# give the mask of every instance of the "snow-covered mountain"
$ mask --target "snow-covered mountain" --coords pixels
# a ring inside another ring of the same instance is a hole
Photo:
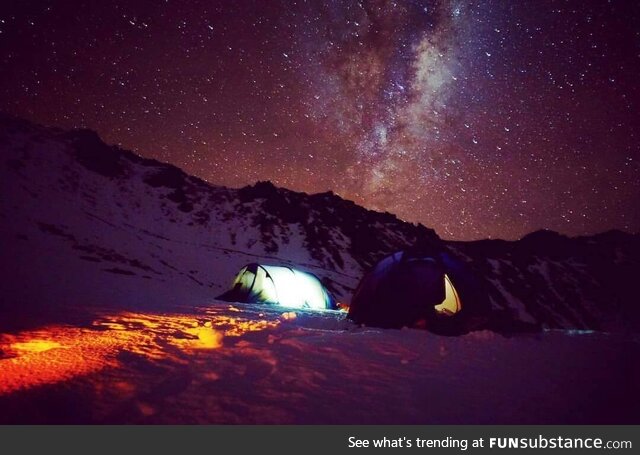
[[[317,274],[340,301],[347,302],[363,273],[386,254],[418,244],[441,246],[468,263],[485,284],[494,310],[488,327],[513,329],[523,325],[637,331],[640,327],[640,312],[631,288],[640,271],[640,236],[614,231],[590,237],[568,238],[552,232],[536,232],[516,242],[492,240],[472,242],[445,242],[432,229],[398,220],[393,214],[373,212],[330,193],[310,195],[277,188],[267,181],[239,189],[211,185],[174,167],[103,143],[95,133],[85,130],[68,132],[36,125],[4,115],[0,119],[0,250],[2,254],[0,277],[0,311],[10,308],[13,322],[19,309],[32,320],[34,313],[54,317],[59,305],[106,306],[147,309],[164,305],[204,305],[227,288],[238,270],[248,262],[285,263]]]

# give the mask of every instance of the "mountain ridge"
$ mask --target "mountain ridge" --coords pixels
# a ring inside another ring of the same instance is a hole
[[[91,130],[65,131],[2,115],[0,119],[1,172],[3,193],[9,195],[0,206],[3,247],[19,266],[17,272],[4,260],[3,276],[9,277],[1,290],[23,305],[43,305],[44,298],[79,301],[93,292],[98,303],[132,306],[185,302],[185,295],[205,302],[225,289],[243,264],[262,260],[293,265],[318,275],[340,301],[348,302],[361,275],[385,255],[404,248],[444,249],[467,263],[484,282],[495,313],[491,324],[503,327],[531,326],[610,330],[638,330],[640,318],[631,284],[639,269],[640,235],[615,230],[591,236],[569,237],[552,231],[538,230],[516,240],[449,241],[441,239],[433,229],[400,220],[394,214],[369,210],[330,192],[309,194],[277,187],[268,181],[235,189],[213,185],[178,168],[105,143]],[[48,271],[59,278],[58,282],[43,278],[42,251],[55,270]],[[65,269],[77,278],[64,277]],[[51,296],[36,289],[51,289]],[[96,285],[87,289],[85,281]]]

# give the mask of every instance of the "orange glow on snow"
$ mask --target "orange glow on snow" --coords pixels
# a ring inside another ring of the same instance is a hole
[[[46,340],[34,339],[26,342],[19,342],[11,344],[11,348],[17,351],[30,352],[42,352],[47,351],[51,349],[63,347],[60,344],[54,341]]]
[[[176,357],[175,347],[183,354],[190,355],[215,349],[223,349],[225,337],[239,337],[246,333],[264,330],[278,325],[280,321],[268,321],[261,319],[234,318],[213,314],[194,315],[172,314],[151,314],[123,312],[112,314],[103,314],[87,327],[77,327],[54,325],[35,330],[24,331],[16,334],[0,334],[0,395],[45,384],[51,384],[94,373],[106,368],[116,368],[122,365],[117,355],[126,352],[152,360],[159,360]],[[128,383],[116,384],[124,393],[131,387]]]
[[[197,341],[193,340],[189,340],[192,348],[213,349],[219,348],[223,346],[222,342],[224,335],[220,332],[215,330],[210,327],[195,327],[186,330],[186,332],[197,337]]]

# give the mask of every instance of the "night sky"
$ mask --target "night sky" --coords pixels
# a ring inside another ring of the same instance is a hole
[[[263,179],[297,191],[316,192],[331,190],[366,207],[395,213],[402,219],[430,226],[446,239],[515,238],[544,227],[574,236],[616,228],[636,232],[640,231],[640,1],[616,1],[314,1],[239,0],[233,1],[5,1],[0,2],[0,110],[40,123],[67,128],[87,127],[96,130],[106,141],[173,164],[212,183],[238,187]]]

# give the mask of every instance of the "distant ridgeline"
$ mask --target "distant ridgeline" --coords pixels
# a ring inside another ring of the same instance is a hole
[[[238,189],[212,185],[171,166],[104,143],[95,133],[85,130],[69,132],[37,125],[4,115],[0,117],[0,178],[3,196],[0,200],[2,271],[0,310],[38,311],[64,303],[137,306],[204,303],[228,289],[240,269],[250,263],[290,266],[316,276],[340,303],[349,303],[360,278],[384,258],[396,252],[416,248],[428,255],[446,253],[479,282],[476,293],[482,293],[491,308],[480,327],[506,331],[545,327],[637,332],[640,328],[640,309],[632,285],[640,273],[640,236],[616,231],[572,239],[549,231],[535,232],[518,241],[487,240],[470,242],[442,241],[432,229],[401,221],[393,215],[368,210],[330,192],[311,195],[278,188],[268,181]],[[453,278],[463,309],[466,300]]]

